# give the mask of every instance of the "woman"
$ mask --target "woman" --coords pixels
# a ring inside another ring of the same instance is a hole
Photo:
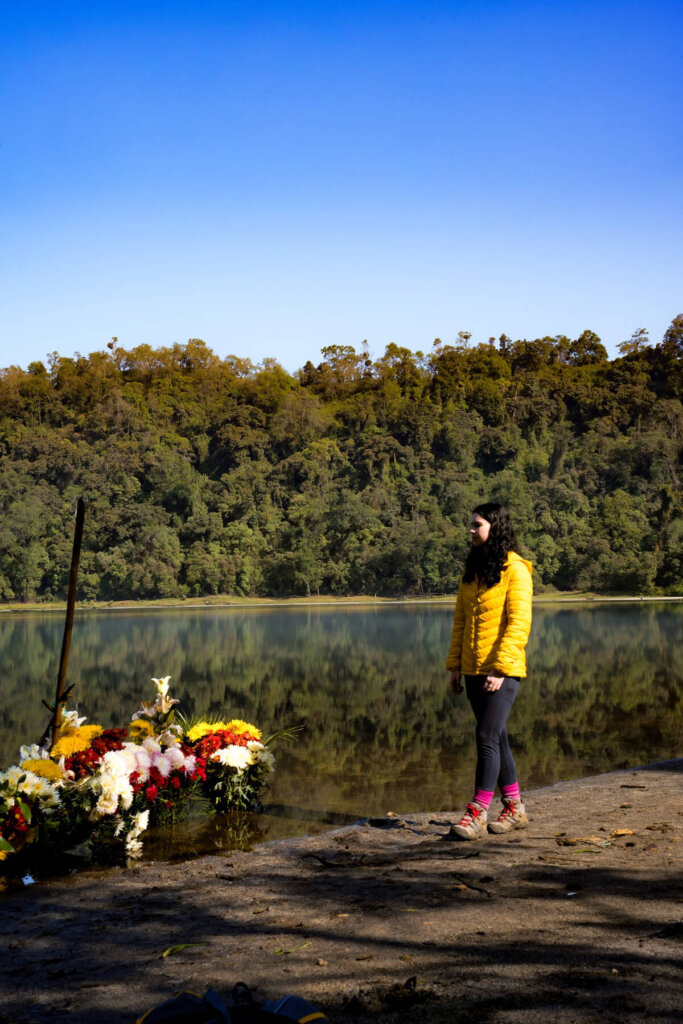
[[[514,531],[504,505],[490,502],[474,508],[470,527],[471,545],[457,597],[451,644],[446,666],[450,671],[449,687],[455,694],[463,692],[462,678],[476,719],[477,760],[474,795],[459,823],[451,828],[452,838],[471,840],[487,833],[487,813],[498,782],[503,802],[502,814],[488,826],[490,832],[501,833],[527,826],[528,820],[520,794],[515,763],[509,746],[506,722],[519,688],[520,679],[526,675],[525,649],[531,625],[532,565],[517,553]]]

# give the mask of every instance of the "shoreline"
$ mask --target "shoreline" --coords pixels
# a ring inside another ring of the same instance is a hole
[[[229,852],[180,863],[148,862],[126,869],[97,870],[36,885],[3,897],[1,985],[5,1019],[20,1024],[55,1018],[75,1024],[126,1024],[178,990],[229,992],[238,979],[250,985],[260,1000],[295,993],[308,998],[338,1024],[395,1024],[409,1019],[437,1024],[477,1021],[498,1024],[582,1024],[679,1020],[683,983],[680,968],[683,891],[683,757],[577,780],[567,780],[526,793],[530,828],[465,844],[445,839],[457,812],[408,814],[368,819],[314,836],[265,842],[250,852]]]
[[[213,597],[180,599],[174,598],[163,598],[147,600],[126,600],[106,602],[77,602],[77,612],[180,610],[203,610],[208,608],[263,609],[291,607],[310,608],[334,608],[379,606],[454,605],[456,594],[419,597],[396,597],[390,598],[362,596],[339,597],[329,596],[277,598],[244,598],[219,595]],[[683,603],[683,595],[604,595],[591,593],[563,592],[547,594],[536,594],[533,598],[533,605],[590,604],[616,603]],[[0,603],[0,614],[45,613],[66,612],[66,601],[54,602]]]

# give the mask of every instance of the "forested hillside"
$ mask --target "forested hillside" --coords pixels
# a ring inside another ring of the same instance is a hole
[[[326,347],[320,365],[308,363],[292,377],[272,360],[255,367],[247,360],[216,357],[201,340],[156,350],[143,345],[126,352],[114,342],[108,351],[71,359],[59,357],[0,372],[0,465],[3,510],[0,532],[0,600],[64,597],[66,593],[76,497],[85,497],[87,512],[79,595],[85,599],[151,598],[216,594],[431,594],[455,591],[467,543],[466,526],[472,506],[483,500],[500,500],[509,506],[525,549],[534,562],[538,588],[654,593],[683,593],[683,515],[680,484],[683,318],[679,315],[656,346],[639,330],[612,361],[595,333],[513,342],[505,336],[475,346],[464,332],[455,346],[437,342],[426,356],[391,344],[376,361],[349,346]]]

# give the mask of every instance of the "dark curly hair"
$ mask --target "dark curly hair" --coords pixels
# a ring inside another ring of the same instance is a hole
[[[499,503],[487,502],[475,507],[472,514],[476,514],[491,524],[488,540],[484,546],[471,546],[466,560],[463,578],[465,582],[472,582],[477,578],[489,588],[499,583],[508,552],[517,550],[517,543],[513,526],[506,508]]]

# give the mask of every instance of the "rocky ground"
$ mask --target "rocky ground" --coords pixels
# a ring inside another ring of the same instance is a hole
[[[263,998],[294,992],[314,1001],[337,1024],[376,1022],[592,1022],[682,1021],[683,1013],[683,760],[558,785],[528,794],[529,829],[466,844],[445,839],[454,815],[386,816],[313,837],[263,845],[251,852],[209,857],[183,864],[146,863],[128,870],[82,873],[1,897],[0,1022],[66,1021],[70,1024],[133,1022],[146,1010],[178,990],[215,988],[225,996],[237,980],[245,981]]]

